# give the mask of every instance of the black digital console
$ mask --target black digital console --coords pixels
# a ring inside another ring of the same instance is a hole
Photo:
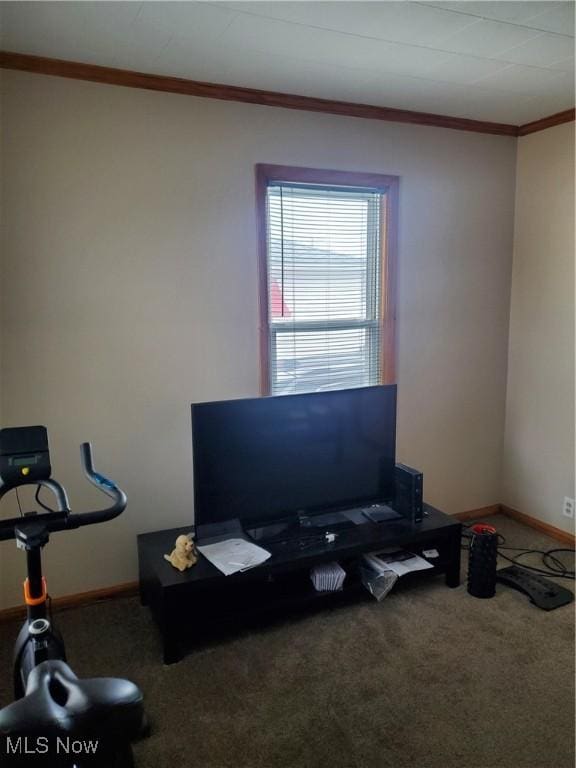
[[[29,427],[7,428],[0,429],[0,488],[9,489],[20,485],[29,483],[36,484],[49,479],[51,475],[51,469],[47,431],[44,426],[31,426]]]

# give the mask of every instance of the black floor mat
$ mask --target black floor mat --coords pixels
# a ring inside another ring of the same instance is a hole
[[[549,579],[538,575],[518,566],[513,565],[499,570],[496,575],[497,581],[525,593],[536,606],[544,610],[549,611],[570,603],[575,599],[573,593]]]

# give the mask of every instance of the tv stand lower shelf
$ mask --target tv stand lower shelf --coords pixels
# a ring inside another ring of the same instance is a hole
[[[427,505],[425,519],[419,524],[397,521],[377,524],[369,523],[341,531],[333,544],[308,539],[304,533],[302,539],[264,545],[273,555],[258,568],[226,577],[201,555],[198,564],[181,574],[164,560],[163,554],[170,552],[178,535],[190,532],[191,528],[177,528],[138,535],[138,548],[141,603],[149,607],[160,629],[163,645],[163,661],[168,664],[178,661],[186,650],[225,634],[298,612],[342,605],[362,599],[374,601],[360,581],[358,565],[362,554],[392,547],[420,553],[424,550],[436,549],[439,557],[432,560],[434,568],[418,574],[444,574],[448,587],[457,587],[460,582],[460,562],[461,522]],[[333,561],[341,563],[347,572],[344,588],[336,593],[318,593],[314,589],[309,576],[310,569],[316,565]]]

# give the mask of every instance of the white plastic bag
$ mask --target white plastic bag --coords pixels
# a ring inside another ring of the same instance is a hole
[[[381,571],[377,571],[371,568],[364,563],[360,568],[361,581],[366,588],[370,593],[378,602],[382,601],[391,590],[398,579],[398,575],[391,570]]]

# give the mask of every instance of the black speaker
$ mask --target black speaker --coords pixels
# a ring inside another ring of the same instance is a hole
[[[490,598],[495,595],[496,587],[497,559],[498,536],[495,527],[483,524],[475,524],[471,529],[473,534],[469,550],[468,573],[468,582],[467,589],[469,594],[478,598]]]
[[[423,517],[423,473],[417,470],[400,463],[395,465],[395,486],[394,509],[402,515],[413,522],[418,523],[422,521]]]

